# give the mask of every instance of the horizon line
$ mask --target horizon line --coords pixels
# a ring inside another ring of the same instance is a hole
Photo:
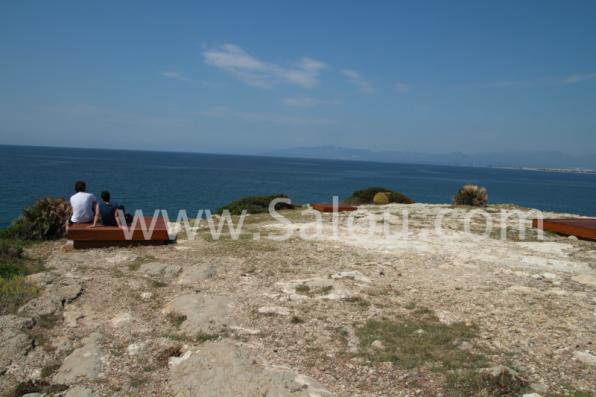
[[[13,147],[28,148],[51,149],[71,149],[130,152],[165,153],[222,156],[256,157],[306,160],[351,162],[360,163],[392,164],[409,165],[417,165],[447,167],[482,168],[491,169],[508,169],[525,170],[529,171],[542,169],[547,170],[587,170],[591,171],[595,168],[577,167],[549,167],[545,166],[539,167],[517,166],[497,166],[465,164],[453,164],[418,162],[388,161],[378,161],[366,159],[331,158],[319,157],[287,156],[283,155],[267,154],[216,152],[187,151],[181,150],[130,149],[99,147],[88,147],[53,145],[42,145],[8,144],[0,143],[0,147]],[[354,150],[363,150],[372,153],[402,153],[436,155],[461,154],[466,155],[499,154],[530,153],[560,153],[575,157],[596,155],[596,153],[577,155],[555,150],[506,152],[478,152],[474,153],[456,152],[446,152],[438,153],[405,151],[401,152],[395,151],[378,151],[329,145],[320,145],[322,146],[300,147],[287,148],[271,150],[288,150],[322,148],[334,148]]]

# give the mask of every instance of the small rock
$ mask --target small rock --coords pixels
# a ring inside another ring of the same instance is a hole
[[[437,317],[440,322],[446,325],[451,325],[461,320],[455,315],[454,314],[447,311],[441,310],[442,311],[437,311],[436,314]]]
[[[342,271],[344,272],[339,272],[332,275],[331,276],[332,279],[341,279],[346,278],[351,279],[355,281],[366,283],[370,283],[371,281],[368,277],[364,276],[361,272],[357,271]]]
[[[560,288],[552,288],[545,292],[549,295],[564,296],[568,295],[567,291],[564,290]]]
[[[383,342],[380,340],[376,340],[371,343],[371,347],[375,349],[381,350],[385,350],[385,346]]]
[[[187,285],[210,279],[216,276],[217,272],[217,267],[213,264],[199,264],[197,265],[189,266],[185,266],[182,271],[178,278],[178,284],[183,284]]]
[[[132,317],[130,313],[122,312],[124,313],[118,313],[115,317],[111,319],[111,325],[114,327],[119,327],[126,323],[130,322],[132,319]]]
[[[251,335],[256,335],[260,333],[260,330],[256,329],[240,327],[241,326],[230,326],[230,328],[238,334]]]
[[[181,269],[180,265],[162,263],[156,262],[150,262],[140,265],[139,272],[143,273],[150,276],[157,276],[163,274],[167,275],[172,276],[178,273]]]
[[[497,365],[489,368],[482,369],[481,372],[484,372],[494,377],[496,377],[500,376],[504,374],[509,374],[514,376],[518,376],[518,372],[508,367],[501,365]]]
[[[459,349],[466,351],[468,351],[472,349],[473,347],[472,343],[471,343],[467,341],[463,341],[459,346]]]
[[[146,342],[141,342],[137,343],[133,343],[131,344],[127,347],[127,354],[130,355],[137,355],[144,350],[146,346]]]
[[[78,320],[84,318],[84,314],[82,312],[76,311],[67,310],[63,312],[64,324],[68,327],[77,327],[78,325]]]
[[[535,393],[531,393],[527,394],[523,394],[522,397],[543,397],[539,394]]]
[[[90,389],[85,388],[80,386],[75,386],[70,388],[69,388],[64,397],[91,397],[95,396],[95,393]]]
[[[146,292],[142,292],[140,296],[142,300],[146,302],[147,301],[151,300],[153,293],[148,291],[144,291]]]
[[[574,236],[575,235],[572,235],[568,236],[568,239],[571,240],[578,240],[578,237]]]
[[[268,315],[275,315],[286,316],[290,314],[289,309],[285,308],[286,307],[272,306],[264,306],[259,308],[257,311],[259,314]]]
[[[557,280],[559,278],[556,274],[548,272],[544,272],[546,273],[542,273],[542,277],[549,280]]]
[[[526,386],[527,382],[520,376],[518,372],[508,367],[500,365],[488,368],[482,369],[479,371],[486,374],[502,383],[519,386],[520,388]]]
[[[534,294],[538,294],[541,292],[537,288],[519,285],[514,285],[510,287],[509,286],[508,290],[513,292],[517,292],[525,294],[530,294],[530,295]]]
[[[118,252],[112,253],[110,256],[105,259],[106,262],[110,264],[115,265],[120,264],[126,262],[133,261],[139,257],[136,254],[124,251],[120,251]]]
[[[585,364],[592,366],[596,366],[596,356],[587,351],[577,351],[573,354],[575,359]]]
[[[188,350],[190,351],[187,351],[182,355],[178,357],[170,357],[168,363],[168,367],[172,368],[177,366],[183,362],[189,359],[192,354],[192,351]]]
[[[549,387],[544,384],[536,382],[530,384],[530,389],[535,392],[538,393],[547,393]]]
[[[582,274],[584,275],[579,275],[572,277],[572,280],[578,283],[594,287],[596,287],[596,276],[587,274]]]

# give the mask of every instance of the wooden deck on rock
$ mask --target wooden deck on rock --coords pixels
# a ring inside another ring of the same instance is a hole
[[[591,240],[596,241],[596,218],[561,218],[559,219],[544,219],[542,229],[560,234],[569,236],[572,235],[582,239]],[[532,223],[532,227],[537,228],[539,227],[539,219],[534,219]]]
[[[89,224],[75,224],[70,226],[67,235],[67,239],[72,240],[75,249],[88,248],[98,248],[114,246],[155,245],[163,245],[170,242],[166,224],[164,218],[160,216],[156,219],[152,234],[150,228],[153,218],[151,217],[144,217],[148,238],[146,239],[144,235],[142,226],[139,220],[132,231],[132,238],[127,240],[123,229],[113,226],[99,226],[90,229]]]
[[[321,212],[333,212],[333,204],[325,203],[313,203],[315,204],[310,204],[311,208],[312,208]],[[356,207],[345,204],[339,204],[337,208],[338,208],[338,212],[350,211],[354,211],[358,209]]]

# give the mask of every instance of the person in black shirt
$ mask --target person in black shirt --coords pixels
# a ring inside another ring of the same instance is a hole
[[[117,203],[110,201],[110,193],[107,191],[103,191],[101,194],[101,200],[97,203],[95,211],[95,217],[93,223],[90,227],[96,227],[98,222],[101,217],[101,224],[104,226],[116,226],[120,227],[120,218],[117,213],[120,209]]]

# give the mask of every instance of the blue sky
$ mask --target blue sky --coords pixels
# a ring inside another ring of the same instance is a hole
[[[17,1],[0,3],[0,143],[17,144],[238,153],[257,153],[283,147],[335,145],[376,150],[491,152],[527,150],[560,150],[577,154],[596,152],[596,1],[333,2],[148,2],[47,2]]]

